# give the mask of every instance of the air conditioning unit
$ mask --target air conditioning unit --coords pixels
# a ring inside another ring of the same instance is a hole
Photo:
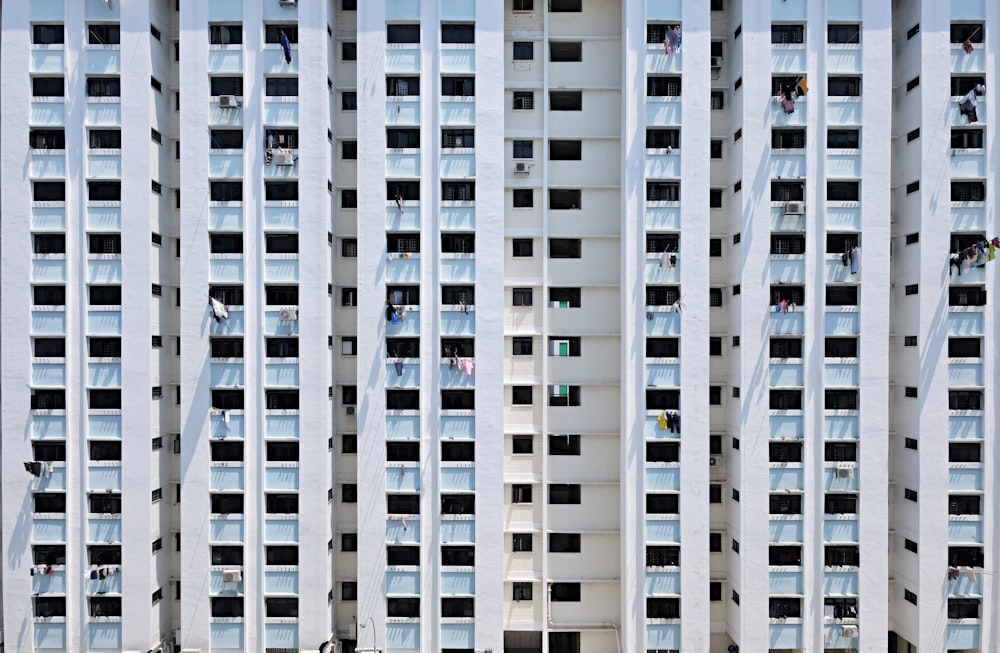
[[[297,308],[291,307],[280,309],[279,316],[279,321],[297,321],[298,317]]]
[[[804,215],[805,211],[805,203],[800,201],[788,201],[785,206],[784,213],[786,215]]]
[[[233,95],[220,95],[219,98],[219,104],[220,108],[238,108],[240,105],[237,96]]]
[[[723,63],[723,58],[720,56],[711,57],[711,68],[717,69],[722,67]]]
[[[711,467],[716,467],[722,465],[723,460],[721,456],[713,456],[709,458],[709,463]]]
[[[355,406],[346,406],[345,411],[347,415],[354,415],[355,413]]]
[[[293,166],[295,162],[293,156],[291,152],[279,151],[274,156],[274,163],[278,166]]]
[[[841,628],[841,635],[845,637],[858,637],[859,633],[859,628],[855,625],[843,625]]]
[[[525,162],[515,162],[514,167],[514,172],[520,174],[525,174],[529,172],[529,164]]]
[[[836,470],[836,478],[841,479],[848,479],[853,478],[853,468],[847,467],[838,467]]]
[[[223,582],[230,583],[237,583],[242,582],[242,574],[241,570],[223,570]]]

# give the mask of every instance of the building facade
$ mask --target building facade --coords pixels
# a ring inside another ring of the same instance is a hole
[[[993,268],[998,206],[989,184],[1000,166],[1000,145],[987,125],[999,99],[991,78],[1000,58],[991,37],[1000,9],[982,0],[709,0],[327,0],[28,0],[0,5],[3,119],[0,123],[0,348],[2,352],[2,629],[4,650],[598,653],[609,651],[990,651],[1000,648],[993,477],[996,466]]]

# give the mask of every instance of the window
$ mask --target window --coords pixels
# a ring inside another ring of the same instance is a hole
[[[550,484],[548,490],[549,504],[553,505],[572,504],[581,504],[581,486],[577,484]]]
[[[951,130],[951,147],[958,149],[982,149],[984,140],[984,131],[981,129],[958,129],[956,128]]]
[[[825,297],[826,305],[831,306],[856,306],[858,303],[858,286],[842,285],[828,285],[825,289]]]
[[[771,201],[802,201],[804,198],[804,182],[784,182],[772,181],[770,185],[771,187]]]
[[[121,441],[89,441],[89,455],[91,460],[98,461],[121,461]]]
[[[959,201],[963,202],[970,201],[984,201],[986,191],[985,182],[980,181],[964,182],[959,182],[953,181],[951,184],[951,201]]]
[[[533,352],[533,341],[531,337],[520,337],[512,337],[512,355],[521,356],[530,356]]]
[[[824,394],[824,407],[828,410],[857,410],[858,406],[858,390],[826,390]]]
[[[581,550],[581,535],[574,533],[549,533],[549,552],[556,553],[579,553]]]
[[[475,458],[475,442],[446,441],[441,443],[441,458],[443,461],[466,462],[472,462]]]
[[[665,357],[666,358],[676,358],[679,354],[679,340],[676,338],[646,337],[645,351],[646,357],[653,358]]]
[[[722,504],[722,485],[714,483],[709,485],[709,497],[710,503],[715,504]]]
[[[411,441],[391,441],[386,443],[386,452],[387,460],[391,462],[400,462],[419,461],[420,457],[419,442]]]
[[[568,42],[570,41],[549,41],[550,61],[554,63],[561,62],[582,62],[582,42],[578,41]]]
[[[441,249],[442,253],[475,253],[475,234],[471,233],[443,233],[441,236]]]
[[[441,25],[441,43],[465,43],[470,44],[475,43],[475,25],[470,23],[446,23]]]
[[[771,306],[779,305],[783,301],[788,303],[797,305],[804,304],[804,286],[789,286],[776,284],[771,286]]]
[[[769,547],[769,555],[768,564],[774,566],[801,566],[802,562],[802,547],[798,545],[791,546],[787,545],[773,545]]]
[[[984,83],[984,78],[980,76],[951,76],[951,96],[964,96],[980,85]]]
[[[37,97],[64,97],[64,78],[60,77],[32,77],[32,96]]]
[[[955,337],[949,338],[948,345],[948,356],[951,358],[977,358],[981,357],[981,350],[982,340],[979,338],[962,338]]]
[[[88,44],[95,45],[115,45],[120,44],[120,26],[117,24],[90,24],[88,27]]]
[[[917,595],[913,592],[907,589],[904,589],[904,599],[914,605],[917,605]]]
[[[853,514],[857,513],[858,497],[856,494],[845,494],[829,493],[824,496],[824,514]]]
[[[709,307],[721,307],[723,303],[722,296],[723,296],[721,288],[714,287],[709,289]]]
[[[679,201],[680,197],[680,182],[653,181],[646,181],[646,201]]]
[[[443,76],[441,82],[441,95],[455,97],[470,97],[475,95],[475,77]]]
[[[66,497],[65,493],[35,493],[33,496],[33,511],[36,513],[64,513],[66,510]]]
[[[948,563],[950,566],[967,567],[984,567],[984,556],[983,549],[978,546],[951,546],[948,550]]]
[[[681,94],[681,78],[678,76],[665,76],[649,75],[647,78],[647,84],[646,95],[650,97],[679,97]]]
[[[415,76],[392,76],[386,78],[386,92],[387,96],[399,97],[414,96],[419,96],[420,92],[420,78]]]
[[[829,181],[827,184],[827,201],[859,201],[859,182],[835,182]]]
[[[341,93],[341,109],[344,111],[357,111],[357,93],[354,91],[345,91]]]
[[[919,128],[911,131],[907,133],[907,143],[911,142],[919,138],[920,134]]]
[[[909,488],[904,488],[904,498],[909,501],[916,502],[918,501],[918,494],[916,491]]]
[[[242,44],[242,24],[219,24],[219,25],[209,25],[210,44],[217,45],[237,45]]]
[[[298,96],[298,77],[269,77],[265,79],[265,96]]]
[[[909,92],[918,87],[920,82],[919,76],[917,76],[908,81],[906,85],[906,91]],[[917,134],[914,138],[910,138],[909,133],[907,137],[907,142],[914,140],[919,136],[919,130],[916,130]]]
[[[533,288],[512,288],[512,305],[515,306],[529,307],[533,305]]]
[[[475,565],[475,550],[474,546],[441,546],[441,566],[471,566]]]
[[[802,495],[798,494],[771,494],[769,498],[769,510],[770,514],[802,514]]]
[[[512,533],[512,552],[528,552],[532,551],[532,537],[531,533]]]
[[[117,514],[121,513],[121,494],[88,494],[88,512],[102,514]]]
[[[986,289],[982,287],[974,287],[954,286],[949,288],[949,306],[982,306],[986,305],[987,293]]]
[[[710,159],[723,159],[723,142],[720,140],[716,140],[714,139],[710,141]],[[648,129],[647,132],[648,135]]]
[[[533,60],[533,42],[527,41],[515,41],[512,48],[514,61],[529,61]]]
[[[416,24],[389,24],[387,27],[387,43],[420,43],[420,25]]]
[[[798,463],[802,462],[802,454],[803,446],[801,442],[791,441],[777,441],[769,443],[769,461],[775,463]]]
[[[655,149],[678,148],[680,145],[680,130],[671,128],[647,128],[646,133],[646,147],[649,149]]]
[[[802,410],[802,392],[799,390],[770,390],[769,401],[769,406],[771,410]]]
[[[534,93],[531,91],[513,91],[513,110],[517,110],[530,111],[534,109]]]
[[[512,598],[515,602],[532,600],[532,596],[533,586],[531,582],[514,582],[512,585],[513,592],[512,593]]]
[[[550,597],[553,602],[577,602],[581,601],[581,583],[554,582],[550,586]]]
[[[210,444],[212,462],[234,462],[243,460],[243,442],[239,441],[231,441],[227,442],[219,441],[212,441]]]
[[[724,99],[724,95],[725,95],[723,91],[712,91],[710,98],[710,106],[711,110],[716,111],[720,111],[724,109],[725,104]]]
[[[268,201],[298,201],[298,181],[275,181],[273,182],[265,182],[265,195],[264,199]]]
[[[211,598],[211,616],[217,618],[242,618],[244,615],[244,606],[242,597],[231,597],[217,596]]]
[[[827,148],[832,149],[858,149],[860,146],[860,131],[856,129],[831,129],[827,131]]]
[[[42,596],[35,596],[33,600],[34,602],[34,616],[43,618],[56,617],[66,617],[66,597]]]
[[[555,259],[581,258],[582,254],[582,241],[579,239],[555,238],[549,238],[549,257]]]
[[[33,201],[40,202],[46,201],[49,202],[61,202],[65,201],[65,181],[49,182],[35,181],[32,186],[33,193],[32,197]]]
[[[533,436],[529,435],[512,435],[512,454],[533,454]]]
[[[800,149],[805,148],[806,142],[806,129],[772,129],[771,138],[771,147],[775,149]]]
[[[87,93],[88,97],[119,97],[121,88],[119,77],[87,77]]]
[[[804,25],[798,24],[772,24],[771,29],[771,44],[804,44]]]
[[[857,443],[853,442],[826,442],[824,452],[824,458],[828,461],[857,461]]]
[[[548,436],[549,446],[549,455],[581,455],[580,434],[551,434]]]
[[[549,158],[553,161],[577,161],[582,160],[582,142],[578,140],[549,140]]]
[[[49,357],[58,358],[65,357],[65,338],[33,338],[33,353],[35,357]]]
[[[549,8],[550,12],[582,12],[582,0],[549,0]]]
[[[859,24],[829,24],[828,29],[827,42],[831,44],[860,44],[860,39],[861,29]],[[829,95],[835,95],[833,92]]]
[[[33,129],[29,131],[29,147],[36,149],[65,149],[65,131],[62,129]]]
[[[973,43],[982,43],[984,35],[984,27],[983,23],[952,23],[950,27],[950,43],[959,44],[963,43],[967,40]]]
[[[512,405],[529,405],[533,404],[533,397],[532,386],[512,386]]]
[[[549,93],[549,107],[551,111],[582,111],[582,91],[575,91],[551,90]]]

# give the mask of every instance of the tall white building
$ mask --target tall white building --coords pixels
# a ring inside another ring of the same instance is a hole
[[[1000,61],[992,36],[1000,9],[983,0],[707,0],[327,0],[28,0],[0,3],[0,255],[2,640],[4,651],[70,651],[500,653],[915,651],[984,652],[1000,649],[994,480],[995,282],[997,202],[989,187],[1000,166],[1000,145],[988,122],[1000,99],[991,77]]]

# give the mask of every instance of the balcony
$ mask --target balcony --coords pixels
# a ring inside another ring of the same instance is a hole
[[[32,74],[45,75],[63,75],[65,68],[65,51],[62,45],[33,45],[31,51],[29,69]]]
[[[300,280],[299,269],[300,269],[298,255],[273,255],[267,255],[264,263],[263,276],[265,282],[291,283],[295,283]]]
[[[386,274],[386,282],[390,284],[403,283],[419,283],[420,277],[420,269],[421,263],[420,254],[396,253],[390,253],[387,255]]]
[[[210,647],[213,649],[230,649],[243,650],[244,646],[244,626],[241,618],[232,622],[216,622],[210,623]]]
[[[460,153],[447,153],[450,151],[444,151],[440,157],[440,176],[444,179],[466,179],[475,177],[476,173],[476,157],[474,152]],[[408,175],[398,174],[397,176],[419,176],[419,174],[415,175]]]
[[[210,541],[215,542],[225,542],[242,543],[244,539],[244,526],[242,514],[228,517],[215,517],[210,520]]]
[[[407,96],[405,97],[388,97],[386,100],[386,114],[385,121],[387,126],[416,126],[420,124],[420,101],[418,96]]]
[[[953,440],[970,439],[982,439],[984,434],[983,421],[982,416],[959,416],[953,415],[949,417],[949,428],[948,437]]]
[[[948,319],[948,336],[980,336],[984,335],[984,314],[982,311],[984,307],[964,307],[957,310],[955,306],[949,310]]]
[[[680,229],[680,225],[681,215],[679,206],[650,206],[646,205],[644,213],[644,223],[645,229],[651,231],[672,230],[676,230]]]
[[[826,161],[826,174],[828,178],[835,179],[839,178],[856,179],[862,177],[861,166],[861,160],[860,153],[855,150],[840,150],[841,153],[834,154],[828,151]]]
[[[442,126],[464,126],[475,124],[476,116],[475,97],[456,99],[449,100],[442,100],[440,104],[440,113]]]
[[[802,491],[804,486],[803,471],[802,467],[789,467],[777,468],[778,467],[769,469],[769,488],[771,492],[788,491]]]
[[[797,255],[782,255],[780,259],[772,255],[769,263],[770,283],[788,284],[791,283],[803,283],[805,279],[805,264],[804,257]],[[790,260],[794,256],[800,260]]]
[[[65,519],[36,519],[31,520],[31,540],[36,543],[66,543],[66,524]]]
[[[802,573],[797,571],[786,571],[782,572],[769,572],[769,594],[794,595],[799,595],[803,594],[803,582]]]
[[[808,68],[807,63],[805,44],[771,44],[772,73],[777,74],[787,74],[794,75],[801,74]]]
[[[385,364],[386,372],[386,377],[385,386],[393,388],[416,388],[420,386],[420,366],[419,359],[404,359],[397,362],[389,362]],[[403,373],[397,373],[396,366],[400,365]]]
[[[214,466],[210,468],[209,489],[213,491],[221,490],[240,491],[245,490],[244,477],[244,470],[242,466],[238,467],[228,467]]]
[[[647,468],[645,471],[645,491],[649,492],[664,491],[680,491],[680,469],[676,467],[668,467],[666,468]]]
[[[87,229],[90,231],[120,231],[122,224],[121,206],[115,206],[104,207],[96,206],[88,206],[86,209],[86,217]]]
[[[772,153],[770,160],[770,170],[769,175],[771,179],[804,179],[806,175],[806,160],[804,154],[804,150],[783,150],[783,152],[798,152],[794,154],[783,154]]]
[[[421,70],[421,53],[419,44],[388,44],[386,48],[385,57],[385,71],[387,75],[412,74],[419,74]]]
[[[771,335],[804,335],[804,320],[805,316],[803,312],[787,313],[777,313],[773,312],[773,307],[769,307],[770,326],[769,331]]]
[[[967,469],[949,468],[948,487],[949,492],[979,492],[983,491],[983,469]]]
[[[680,73],[683,69],[683,52],[674,52],[668,55],[665,51],[663,44],[646,44],[645,68],[645,72],[653,74],[674,73]]]

